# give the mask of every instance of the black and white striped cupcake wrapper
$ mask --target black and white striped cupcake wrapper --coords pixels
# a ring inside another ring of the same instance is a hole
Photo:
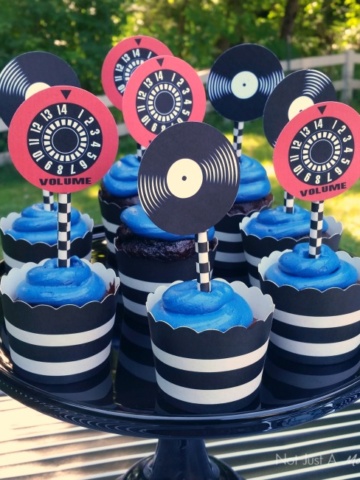
[[[263,405],[273,406],[289,405],[289,403],[295,403],[317,397],[333,390],[344,384],[347,381],[354,379],[358,372],[360,364],[360,358],[355,356],[344,362],[334,365],[307,365],[291,362],[280,354],[273,351],[272,344],[270,344],[266,361],[264,372],[261,399]]]
[[[262,294],[260,290],[254,287],[248,288],[243,282],[234,282],[231,287],[248,301],[257,320],[250,328],[234,327],[225,332],[210,330],[198,333],[190,328],[182,327],[174,329],[166,322],[156,319],[149,313],[150,331],[155,363],[157,384],[167,404],[171,404],[178,410],[194,413],[213,413],[239,410],[251,403],[258,393],[261,380],[270,331],[274,306],[270,297]],[[150,313],[153,305],[159,300],[167,287],[163,286],[157,289],[155,293],[148,297],[147,308]]]
[[[32,244],[26,240],[16,240],[10,235],[4,232],[11,228],[15,220],[21,216],[17,213],[11,213],[6,218],[2,218],[0,222],[0,234],[3,252],[3,257],[7,271],[12,268],[21,268],[25,263],[30,262],[38,263],[43,260],[49,258],[57,258],[58,254],[58,244],[51,245],[41,242]],[[90,260],[91,256],[92,240],[92,235],[94,224],[93,220],[86,213],[81,215],[87,226],[87,233],[81,238],[77,238],[70,243],[70,256],[75,255],[82,259]]]
[[[264,279],[265,273],[269,266],[277,261],[282,252],[274,252],[268,257],[263,258],[259,265],[261,288],[264,293],[271,295],[275,304],[274,318],[270,340],[272,349],[277,350],[291,361],[314,365],[326,365],[339,363],[347,360],[358,353],[360,348],[360,283],[354,284],[346,289],[332,288],[322,291],[311,288],[300,290],[288,285],[279,287],[273,282]],[[360,259],[351,257],[345,252],[337,252],[339,258],[347,261],[355,266],[358,271],[360,280]]]
[[[12,269],[8,275],[3,277],[1,281],[2,301],[7,332],[9,339],[10,355],[16,372],[24,378],[33,382],[52,384],[63,384],[82,381],[94,375],[102,369],[108,361],[111,348],[116,306],[116,292],[119,286],[119,281],[113,270],[107,269],[100,263],[90,264],[91,268],[103,278],[109,287],[109,293],[101,302],[95,301],[80,307],[73,305],[67,305],[57,308],[45,305],[31,306],[24,302],[15,299],[16,287],[25,277],[28,270],[37,265],[33,263],[28,263],[20,269]]]
[[[223,278],[229,281],[240,280],[247,284],[248,282],[247,264],[245,258],[242,237],[239,228],[239,224],[244,217],[242,214],[231,215],[227,214],[219,223],[215,225],[216,236],[218,240],[218,245],[215,257],[213,276]]]
[[[277,239],[273,237],[268,237],[260,238],[255,235],[248,235],[246,232],[246,227],[250,220],[258,216],[260,212],[256,212],[249,217],[245,217],[240,224],[240,229],[242,237],[243,245],[250,285],[260,287],[260,279],[258,270],[258,266],[262,258],[268,256],[274,251],[283,251],[287,249],[292,249],[296,244],[309,240],[309,237],[294,238],[288,237],[281,239]],[[336,221],[333,217],[326,217],[325,219],[328,223],[328,237],[323,237],[322,242],[331,247],[334,251],[338,250],[343,228],[341,223]]]
[[[163,262],[148,258],[131,257],[121,251],[117,251],[117,263],[121,284],[120,288],[124,307],[121,329],[119,360],[124,368],[137,377],[150,382],[155,382],[154,361],[151,346],[146,303],[148,295],[154,292],[160,285],[168,285],[177,280],[191,280],[195,278],[197,257],[195,254],[188,259],[171,262]],[[213,249],[208,254],[212,265],[215,253]]]

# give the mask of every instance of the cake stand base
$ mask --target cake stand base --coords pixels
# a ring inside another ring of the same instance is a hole
[[[230,467],[215,458],[208,456],[203,439],[181,439],[177,440],[169,439],[160,439],[154,456],[149,457],[142,460],[136,464],[126,473],[117,479],[120,480],[246,480],[237,475]]]

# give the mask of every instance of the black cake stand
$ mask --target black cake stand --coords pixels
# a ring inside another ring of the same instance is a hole
[[[241,411],[230,413],[202,415],[181,414],[165,410],[155,385],[130,376],[120,365],[118,358],[119,345],[114,344],[114,355],[109,365],[89,380],[76,384],[60,386],[48,386],[31,384],[17,376],[7,351],[6,339],[4,332],[0,352],[0,389],[7,394],[25,405],[42,413],[73,424],[105,432],[158,439],[158,445],[154,456],[143,459],[122,476],[121,480],[236,480],[241,478],[230,467],[207,454],[204,439],[239,436],[273,431],[291,427],[314,420],[343,408],[360,398],[360,354],[343,365],[318,369],[297,367],[269,352],[265,365],[263,381],[258,397],[252,405]]]

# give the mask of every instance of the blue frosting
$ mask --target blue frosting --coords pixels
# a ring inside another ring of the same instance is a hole
[[[14,221],[11,229],[6,230],[5,233],[11,235],[14,239],[18,240],[22,239],[26,240],[32,244],[42,242],[51,245],[57,244],[58,218],[58,204],[55,202],[51,211],[44,210],[44,203],[36,203],[26,208],[21,212],[21,216]],[[77,209],[71,208],[71,240],[78,238],[82,238],[88,231],[88,227]]]
[[[164,321],[174,328],[183,327],[188,327],[198,332],[206,330],[218,330],[224,332],[230,328],[236,326],[241,326],[248,327],[253,321],[253,314],[250,307],[246,301],[235,292],[229,284],[218,280],[212,280],[211,285],[211,292],[200,292],[197,287],[197,282],[194,280],[175,284],[168,288],[164,293],[161,300],[154,305],[151,312],[156,320]]]
[[[74,255],[70,260],[70,267],[57,267],[57,259],[49,259],[41,266],[35,267],[28,272],[25,280],[18,285],[17,292],[17,299],[33,305],[43,304],[58,307],[64,305],[71,304],[79,306],[85,305],[88,301],[101,301],[105,295],[107,290],[105,283],[96,273],[92,272],[89,266]]]
[[[113,195],[121,197],[125,197],[137,195],[138,191],[137,188],[138,172],[140,164],[137,156],[133,154],[129,154],[116,161],[102,179],[103,184],[107,191]]]
[[[265,274],[265,279],[272,281],[279,286],[288,285],[295,287],[299,290],[307,288],[315,288],[322,291],[332,287],[345,288],[358,282],[358,274],[356,269],[349,263],[340,259],[332,249],[326,245],[321,245],[321,252],[318,258],[309,258],[309,244],[305,242],[296,245],[292,251],[283,253],[278,260],[278,262],[269,267]]]
[[[310,223],[311,213],[307,210],[295,204],[293,213],[286,213],[282,205],[272,209],[264,209],[258,214],[256,218],[252,218],[247,224],[245,228],[246,233],[257,236],[258,238],[271,237],[278,239],[287,237],[296,238],[309,235],[310,229]],[[323,220],[323,232],[327,232],[328,226],[326,220]]]
[[[271,190],[271,185],[264,167],[258,161],[243,154],[241,155],[240,170],[240,182],[238,192],[236,198],[236,203],[258,200],[268,195]]]
[[[176,235],[165,231],[156,226],[147,215],[141,205],[139,204],[127,208],[121,213],[120,217],[121,221],[125,223],[133,233],[139,236],[147,238],[164,240],[165,241],[176,241],[184,239],[190,239],[194,238],[194,235],[180,236],[182,235]],[[214,237],[215,231],[214,227],[211,227],[208,231],[208,239],[210,240]]]

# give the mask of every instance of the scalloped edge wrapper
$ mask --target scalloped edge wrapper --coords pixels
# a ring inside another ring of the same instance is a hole
[[[20,217],[19,213],[12,212],[8,216],[1,219],[0,224],[0,235],[6,269],[8,271],[12,268],[21,268],[25,263],[32,262],[38,263],[47,258],[56,258],[58,254],[58,248],[57,243],[50,245],[43,242],[31,243],[29,241],[21,239],[19,240],[14,239],[10,234],[5,234],[5,230],[10,229],[15,220]],[[90,260],[91,256],[93,230],[94,226],[94,222],[88,214],[82,214],[82,218],[85,222],[88,228],[88,232],[83,237],[72,240],[70,246],[70,256],[75,255],[82,259]]]
[[[116,250],[118,272],[121,282],[120,290],[124,306],[122,318],[119,358],[122,367],[134,376],[150,383],[155,383],[155,377],[154,362],[151,345],[146,302],[149,294],[154,292],[161,285],[169,286],[173,282],[179,280],[192,280],[196,274],[196,266],[197,256],[196,252],[190,258],[166,262],[154,259],[150,256],[146,258],[131,256],[121,251]],[[210,265],[213,266],[217,243],[216,238],[214,248],[209,251]]]
[[[268,257],[264,257],[259,264],[261,290],[272,297],[275,304],[275,310],[270,341],[271,349],[294,362],[312,365],[328,365],[340,363],[346,361],[358,353],[360,349],[360,282],[345,289],[334,287],[323,291],[313,288],[308,288],[301,290],[289,285],[279,286],[273,282],[265,279],[265,273],[270,266],[278,261],[278,259],[284,252],[275,251]],[[360,280],[360,258],[353,258],[346,252],[340,251],[336,253],[340,259],[347,261],[356,268]]]
[[[274,251],[283,251],[287,249],[292,249],[297,244],[306,241],[310,238],[307,236],[296,238],[290,237],[286,237],[279,239],[269,236],[262,238],[252,234],[247,234],[245,230],[247,225],[251,219],[256,218],[260,212],[255,212],[249,217],[244,218],[239,225],[243,243],[244,253],[247,265],[247,269],[249,278],[249,283],[260,288],[260,278],[258,270],[258,266],[262,258],[268,256]],[[336,221],[333,217],[324,217],[329,225],[328,232],[331,236],[322,238],[323,243],[331,247],[334,251],[338,250],[343,228],[341,223]]]
[[[113,270],[107,269],[100,263],[92,264],[84,259],[91,269],[102,277],[108,287],[108,293],[101,302],[97,301],[91,301],[81,307],[69,304],[57,308],[42,304],[33,307],[22,301],[16,299],[16,287],[25,277],[27,272],[38,264],[32,263],[25,264],[21,269],[13,268],[8,275],[2,277],[0,286],[2,295],[2,302],[9,343],[10,354],[15,372],[23,378],[32,382],[47,384],[65,384],[83,381],[98,373],[108,363],[111,348],[116,309],[116,296],[120,281]]]
[[[271,297],[263,294],[257,287],[248,288],[243,282],[234,282],[230,285],[240,295],[247,300],[252,309],[255,321],[248,329],[241,326],[233,327],[225,332],[214,330],[207,330],[199,333],[187,327],[172,328],[168,323],[154,318],[150,312],[152,307],[161,297],[167,286],[159,287],[154,294],[149,295],[147,305],[153,351],[155,359],[156,377],[160,394],[168,405],[172,405],[176,410],[189,413],[216,413],[237,411],[251,404],[258,395],[262,376],[272,321],[274,307]]]

